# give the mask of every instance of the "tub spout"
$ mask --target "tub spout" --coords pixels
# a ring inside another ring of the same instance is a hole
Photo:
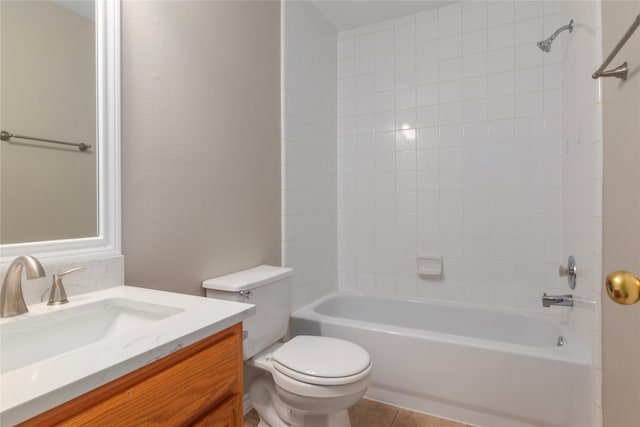
[[[542,303],[543,307],[547,308],[553,305],[560,306],[567,306],[572,307],[574,304],[573,300],[573,296],[569,294],[552,296],[544,293],[542,299]]]

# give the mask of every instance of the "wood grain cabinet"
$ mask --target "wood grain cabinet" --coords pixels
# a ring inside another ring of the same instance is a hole
[[[79,426],[104,427],[125,426],[192,426],[239,427],[243,426],[242,397],[242,335],[241,322],[231,327],[176,352],[24,422],[19,426]]]

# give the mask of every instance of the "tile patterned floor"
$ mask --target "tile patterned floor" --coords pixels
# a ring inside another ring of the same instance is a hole
[[[444,419],[403,409],[366,399],[362,399],[356,405],[349,410],[352,427],[470,427],[464,424]],[[259,420],[254,409],[245,416],[244,427],[257,427]]]

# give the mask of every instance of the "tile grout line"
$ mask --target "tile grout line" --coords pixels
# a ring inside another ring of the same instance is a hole
[[[397,417],[399,413],[400,409],[396,409],[394,416],[389,426],[389,427],[393,427],[394,424]]]

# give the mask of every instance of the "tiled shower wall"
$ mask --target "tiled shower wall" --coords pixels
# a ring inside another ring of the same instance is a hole
[[[577,25],[568,42],[563,61],[562,77],[563,93],[562,165],[563,183],[563,260],[570,255],[575,256],[579,271],[576,288],[571,291],[565,282],[560,292],[571,293],[584,301],[591,300],[595,303],[580,303],[575,306],[569,319],[569,327],[574,335],[581,338],[575,341],[592,347],[580,350],[592,355],[592,426],[602,426],[602,350],[601,338],[602,256],[602,197],[603,143],[601,81],[592,79],[591,74],[603,62],[601,2],[562,2],[562,11],[563,22],[573,18]]]
[[[282,118],[283,146],[283,262],[294,269],[292,304],[294,310],[333,290],[338,287],[337,256],[337,158],[336,135],[336,31],[316,10],[309,2],[288,1],[282,2],[283,50],[282,66],[283,72],[282,90],[283,114]]]
[[[541,310],[540,298],[543,292],[563,287],[556,270],[562,261],[561,66],[562,44],[557,39],[550,53],[542,53],[534,43],[548,36],[561,25],[559,2],[463,2],[338,33],[338,218],[340,287],[403,297],[418,297]],[[445,274],[437,279],[416,276],[417,254],[443,256]]]

